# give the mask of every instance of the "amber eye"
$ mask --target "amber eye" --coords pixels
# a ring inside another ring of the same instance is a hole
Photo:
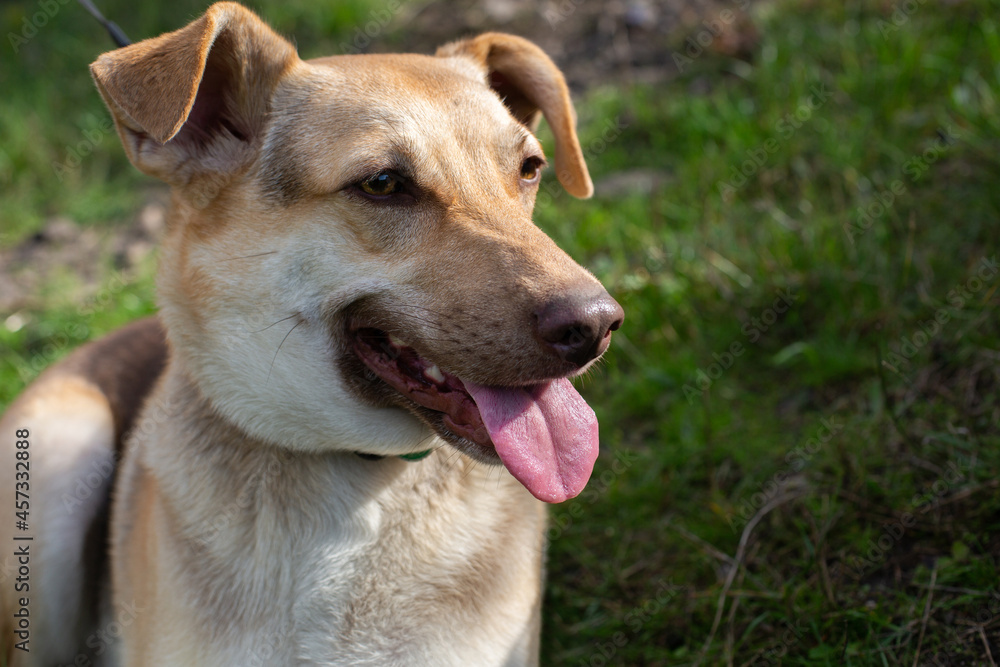
[[[521,179],[528,181],[533,181],[538,177],[541,164],[540,160],[535,157],[529,157],[522,164],[520,174]]]
[[[402,182],[400,178],[390,173],[383,172],[369,178],[361,182],[358,187],[366,194],[374,196],[386,196],[399,193],[403,191]]]

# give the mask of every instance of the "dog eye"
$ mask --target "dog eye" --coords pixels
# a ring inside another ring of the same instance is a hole
[[[402,181],[399,177],[387,172],[382,172],[371,177],[359,183],[358,187],[366,194],[378,197],[383,197],[403,192],[403,186]]]
[[[539,175],[540,168],[542,165],[542,161],[536,157],[528,157],[522,164],[520,174],[521,179],[527,181],[534,181]]]

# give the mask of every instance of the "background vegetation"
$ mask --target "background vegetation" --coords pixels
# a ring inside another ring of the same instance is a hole
[[[987,665],[1000,656],[1000,330],[997,255],[1000,225],[1000,7],[996,0],[887,2],[778,0],[765,3],[694,3],[698,20],[678,23],[660,52],[654,84],[637,77],[593,81],[577,90],[582,139],[599,192],[594,200],[579,203],[553,188],[541,197],[535,219],[572,255],[592,269],[624,306],[628,317],[602,367],[584,382],[583,391],[600,416],[604,452],[586,494],[553,510],[543,664],[560,665],[784,664],[789,665]],[[154,310],[151,271],[155,256],[127,252],[139,211],[163,195],[128,166],[84,67],[109,46],[102,29],[71,2],[59,8],[17,51],[2,43],[0,126],[0,279],[32,286],[0,312],[0,407],[9,402],[40,369],[79,343]],[[359,1],[320,3],[295,0],[256,7],[280,32],[296,36],[302,55],[337,53],[378,10]],[[201,11],[204,3],[182,0],[158,6],[108,0],[101,5],[134,39],[174,29]],[[43,3],[0,5],[2,33],[21,35]],[[418,28],[397,17],[376,32],[369,50],[393,49]],[[89,248],[86,266],[61,260],[58,217],[72,220],[70,239]],[[731,30],[753,38],[738,54],[721,47]],[[585,8],[587,3],[540,4],[536,24],[555,7]],[[419,18],[411,3],[399,12]],[[723,8],[739,20],[721,22]]]

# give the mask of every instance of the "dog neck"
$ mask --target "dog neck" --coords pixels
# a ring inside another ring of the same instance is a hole
[[[148,538],[163,544],[174,584],[191,598],[186,603],[213,619],[211,631],[221,636],[241,628],[268,628],[274,625],[274,610],[299,591],[310,591],[320,609],[351,609],[350,600],[375,585],[366,595],[385,596],[385,605],[393,605],[393,586],[433,579],[446,587],[467,580],[471,606],[480,595],[503,596],[517,578],[540,574],[545,507],[504,471],[479,465],[455,452],[438,449],[422,461],[412,463],[393,457],[367,462],[351,452],[306,453],[254,439],[218,413],[173,359],[147,404],[123,464],[120,506],[132,507],[136,515],[153,517]],[[418,558],[393,545],[424,543],[431,545]],[[392,580],[364,583],[363,572],[393,572]],[[329,618],[332,625],[351,624],[351,618]],[[502,567],[483,568],[485,563],[503,563]],[[309,609],[309,603],[296,602],[297,608]],[[332,580],[328,567],[340,572]],[[344,599],[331,606],[329,597]],[[146,515],[146,502],[156,507]]]
[[[317,508],[353,496],[340,479],[337,496],[330,499],[329,488],[321,484],[316,490],[300,482],[321,476],[326,471],[344,469],[347,486],[357,486],[359,496],[364,497],[372,491],[371,484],[391,485],[407,466],[393,458],[385,461],[388,465],[373,465],[356,456],[354,451],[303,452],[291,443],[271,443],[255,437],[217,410],[175,358],[169,364],[149,401],[133,436],[138,455],[156,470],[161,493],[182,511],[186,502],[186,490],[195,484],[211,490],[219,505],[248,510],[265,508],[268,498],[301,497],[303,508],[285,507],[287,511]],[[281,485],[296,479],[294,493]],[[337,515],[349,514],[351,507],[337,507]],[[294,517],[286,517],[290,529],[296,524]],[[179,484],[174,489],[171,480]]]

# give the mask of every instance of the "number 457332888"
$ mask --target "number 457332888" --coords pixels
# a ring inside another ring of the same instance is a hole
[[[15,444],[16,448],[15,459],[15,507],[16,527],[20,530],[24,531],[28,529],[30,479],[29,429],[18,429],[15,433],[17,439]]]

